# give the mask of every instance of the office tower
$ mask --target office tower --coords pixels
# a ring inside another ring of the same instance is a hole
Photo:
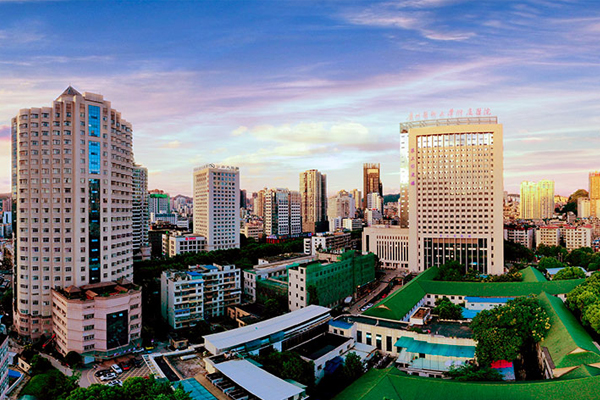
[[[290,191],[287,189],[276,188],[267,190],[265,194],[264,221],[265,235],[296,235],[302,233],[301,214],[301,205],[300,194],[295,191]]]
[[[259,192],[255,195],[258,195],[254,198],[253,211],[254,215],[258,216],[259,217],[264,217],[265,203],[265,193],[267,189],[265,189],[267,188],[259,190]]]
[[[148,232],[150,227],[150,223],[148,199],[148,169],[138,164],[134,164],[133,171],[133,215],[132,219],[133,239],[132,237],[134,254],[142,252],[142,248],[149,248]]]
[[[159,214],[167,214],[171,212],[170,196],[162,191],[159,191],[163,193],[156,193],[156,190],[149,194],[148,204],[149,212],[152,222],[156,221],[155,220],[154,215]]]
[[[520,219],[543,219],[552,218],[554,211],[554,182],[549,180],[543,180],[538,182],[522,181],[520,189]]]
[[[497,123],[497,117],[473,117],[409,122],[401,125],[401,132],[409,134],[409,202],[410,206],[409,221],[409,267],[416,272],[454,260],[481,273],[500,274],[504,272],[503,257],[503,162],[502,125]]]
[[[408,132],[403,132],[401,128],[400,137],[400,193],[398,203],[398,214],[400,221],[400,227],[407,228],[409,220],[409,147],[408,143],[409,139]]]
[[[239,200],[240,190],[239,171],[238,167],[209,164],[194,169],[193,177],[194,233],[205,237],[207,242],[207,251],[236,248],[240,248],[240,204]]]
[[[360,209],[362,206],[362,192],[357,189],[353,189],[351,192],[353,199],[354,197],[355,205],[355,210]]]
[[[379,193],[375,192],[371,193],[369,193],[369,194],[366,198],[367,202],[367,206],[365,210],[376,210],[380,212],[378,213],[383,213],[384,200],[380,195]]]
[[[589,188],[590,210],[590,217],[600,218],[600,174],[599,170],[594,172],[590,172],[589,177]]]
[[[335,196],[328,198],[328,206],[327,208],[328,218],[330,221],[335,219],[339,217],[344,218],[354,218],[356,209],[355,206],[355,200],[352,195],[344,190],[340,190]]]
[[[301,216],[302,214],[302,228],[303,232],[313,232],[311,233],[326,231],[328,227],[327,224],[327,200],[326,175],[321,173],[315,169],[311,169],[300,174]]]
[[[382,183],[380,179],[380,165],[378,162],[377,164],[365,163],[363,166],[363,209],[367,209],[367,196],[371,193],[379,193],[383,198],[383,192]]]
[[[247,193],[246,190],[240,190],[240,208],[246,208],[247,197]]]
[[[81,94],[70,86],[48,107],[22,109],[12,121],[13,153],[13,191],[17,203],[16,258],[16,310],[14,319],[17,332],[28,340],[37,340],[43,335],[52,336],[57,348],[63,355],[71,351],[104,356],[132,349],[131,345],[139,344],[141,327],[141,290],[130,283],[133,277],[132,252],[132,178],[133,162],[131,125],[99,94],[87,93]]]

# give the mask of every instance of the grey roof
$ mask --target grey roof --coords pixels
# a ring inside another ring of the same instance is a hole
[[[297,395],[303,392],[301,388],[285,381],[263,370],[247,360],[233,360],[217,364],[216,368],[235,383],[254,395],[263,400],[280,400],[292,398]]]
[[[210,343],[219,351],[221,351],[243,345],[257,339],[263,338],[276,333],[284,331],[302,323],[330,313],[330,309],[328,308],[316,305],[310,305],[304,308],[276,317],[250,325],[223,332],[208,335],[204,336],[205,343]]]

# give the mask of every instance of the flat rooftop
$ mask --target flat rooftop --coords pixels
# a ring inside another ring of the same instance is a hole
[[[426,127],[440,126],[469,125],[498,124],[497,116],[465,116],[467,117],[449,118],[444,118],[423,120],[411,121],[400,124],[401,130]]]
[[[351,338],[336,335],[329,333],[325,333],[294,348],[292,350],[309,359],[316,360],[334,349],[351,340]]]
[[[250,325],[223,332],[213,334],[204,336],[205,342],[211,344],[219,351],[240,346],[258,339],[264,338],[276,333],[282,332],[307,322],[313,319],[329,315],[331,309],[316,305],[309,305],[309,306],[286,314]]]
[[[261,399],[266,400],[280,400],[292,398],[297,395],[301,394],[304,390],[273,375],[246,360],[233,360],[218,364],[216,367],[220,372],[232,381],[247,391]]]

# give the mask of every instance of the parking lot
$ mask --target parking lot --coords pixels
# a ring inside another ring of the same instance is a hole
[[[111,369],[109,367],[116,362],[127,361],[126,357],[115,360],[107,361],[97,364],[97,368],[93,368],[83,371],[82,372],[82,377],[80,382],[80,386],[85,387],[97,383],[104,384],[109,382],[107,381],[103,381],[98,377],[94,376],[98,371]],[[133,367],[126,371],[124,371],[115,378],[124,382],[127,378],[134,377],[145,377],[150,375],[150,370],[144,361],[140,367]]]

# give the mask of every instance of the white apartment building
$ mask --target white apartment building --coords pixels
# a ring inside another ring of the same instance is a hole
[[[506,226],[504,229],[504,238],[505,240],[520,244],[530,249],[534,249],[535,228],[531,227],[520,227]]]
[[[301,201],[299,192],[291,191],[286,188],[274,188],[267,190],[264,194],[264,227],[266,235],[294,235],[302,233],[301,210]]]
[[[161,276],[161,314],[171,327],[178,329],[194,326],[198,321],[224,315],[226,307],[241,303],[241,291],[240,270],[233,265],[207,265],[205,266],[193,266],[187,271],[168,270],[163,272]]]
[[[70,86],[48,107],[22,109],[11,122],[12,144],[12,194],[16,204],[15,280],[16,284],[14,319],[17,331],[25,340],[37,340],[43,335],[51,335],[58,321],[53,319],[54,293],[72,286],[79,287],[93,284],[114,282],[123,278],[133,281],[132,174],[134,165],[132,149],[132,126],[101,95],[86,92],[82,95]],[[66,319],[83,322],[83,315],[76,310],[68,308]],[[95,341],[99,348],[107,348],[108,344]],[[67,339],[66,349],[73,348]]]
[[[352,231],[359,230],[363,228],[362,220],[358,218],[351,219],[349,218],[345,218],[347,219],[343,219],[343,229],[349,230]]]
[[[350,249],[351,245],[351,234],[342,232],[327,232],[325,233],[318,233],[308,238],[304,238],[304,253],[309,254],[316,255],[319,250],[333,250]]]
[[[367,209],[374,210],[376,210],[380,212],[383,212],[383,207],[384,203],[383,198],[379,193],[375,192],[371,193],[370,193],[366,196],[367,204]]]
[[[376,225],[364,228],[362,238],[362,254],[370,252],[374,253],[379,259],[382,268],[391,269],[402,269],[409,270],[409,229],[398,226],[382,225]]]
[[[170,232],[162,235],[162,243],[163,255],[170,257],[185,253],[197,253],[206,251],[206,238],[198,235],[190,234],[184,234],[180,232]]]
[[[334,232],[343,229],[343,220],[345,220],[341,217],[337,217],[333,218],[329,218],[328,222],[329,224],[329,232]]]
[[[251,269],[247,269],[243,271],[243,292],[244,300],[251,302],[256,302],[257,298],[256,287],[256,282],[262,279],[287,277],[287,269],[292,266],[309,262],[316,260],[316,256],[310,255],[308,256],[303,256],[271,261],[263,259],[259,259],[257,264]]]
[[[407,138],[409,189],[409,268],[415,272],[420,272],[432,266],[439,266],[450,260],[455,260],[484,274],[500,274],[504,273],[503,248],[503,127],[497,123],[497,117],[480,117],[454,118],[409,122],[401,124],[401,141]]]
[[[569,226],[561,228],[561,233],[565,241],[565,245],[568,251],[572,251],[571,250],[583,247],[591,247],[592,239],[592,225],[584,225],[582,226]]]
[[[194,203],[194,233],[207,238],[207,251],[223,249],[239,248],[240,220],[240,203],[239,199],[240,193],[239,168],[237,167],[208,164],[194,170],[193,179]]]
[[[590,199],[581,197],[577,199],[577,217],[580,218],[590,218],[591,214],[591,206]]]
[[[540,226],[536,231],[536,246],[543,244],[547,246],[556,246],[560,245],[561,234],[561,230],[560,226]]]
[[[522,181],[520,188],[520,219],[546,219],[553,217],[555,204],[554,201],[554,181],[548,180],[542,180],[538,182]]]

